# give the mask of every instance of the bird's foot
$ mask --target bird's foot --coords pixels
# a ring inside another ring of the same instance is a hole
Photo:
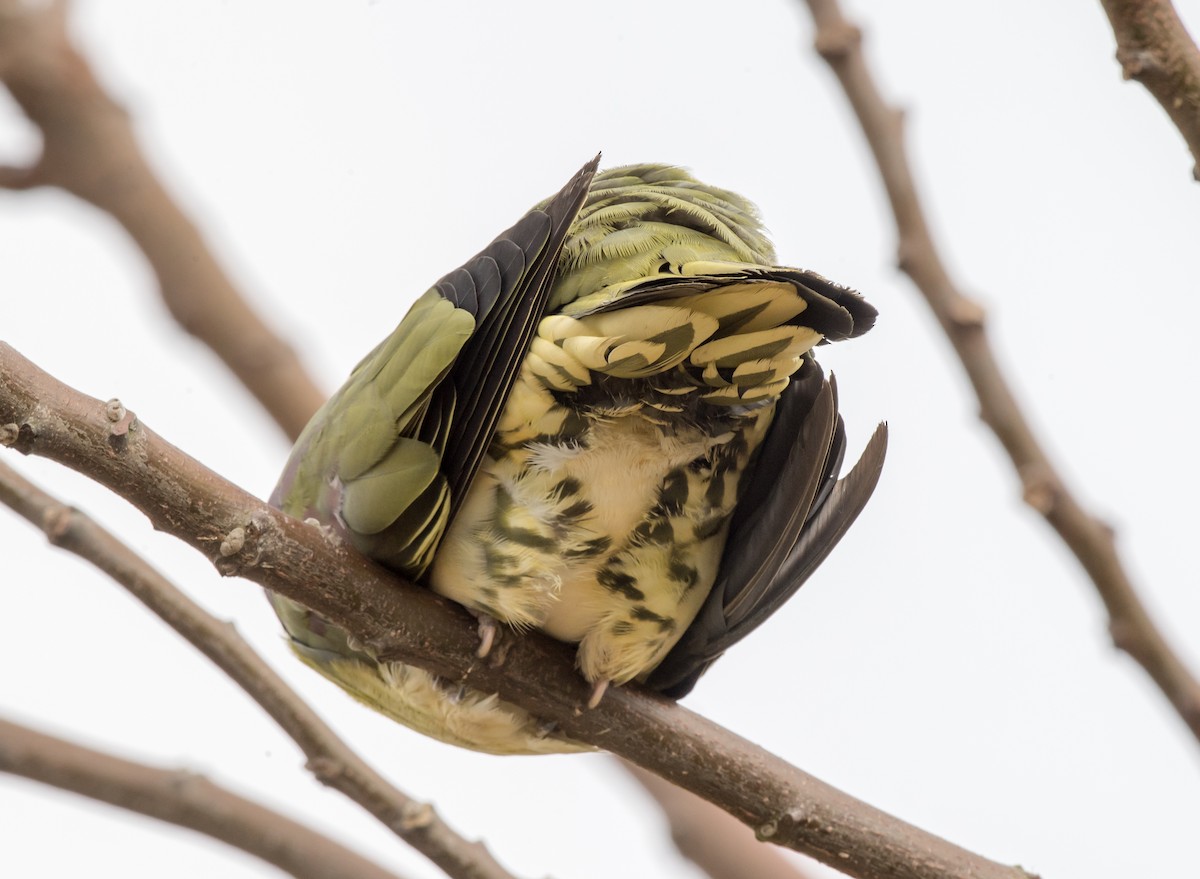
[[[594,683],[592,691],[587,704],[587,709],[593,709],[598,706],[609,686],[610,681],[605,678]]]
[[[321,534],[324,540],[331,545],[337,545],[343,542],[341,535],[336,527],[332,525],[323,523],[314,517],[310,517],[304,520],[305,524],[318,530]]]

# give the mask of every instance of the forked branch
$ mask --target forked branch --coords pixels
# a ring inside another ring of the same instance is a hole
[[[81,512],[60,503],[0,461],[0,501],[42,529],[52,544],[81,556],[115,580],[213,662],[264,709],[306,754],[309,768],[320,781],[351,798],[453,879],[513,879],[482,844],[464,839],[447,826],[430,804],[417,801],[392,785],[360,758],[270,667],[231,626],[211,616],[121,541]],[[167,783],[153,784],[161,818],[182,823],[192,815],[190,798],[173,809],[160,805],[173,788]],[[87,782],[85,760],[67,777]],[[91,779],[91,789],[70,788],[85,793],[104,788],[104,778]],[[134,793],[114,804],[137,809]],[[194,787],[177,787],[179,797],[191,797]]]

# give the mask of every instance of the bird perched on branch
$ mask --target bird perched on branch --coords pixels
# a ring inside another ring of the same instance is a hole
[[[882,466],[887,433],[881,424],[856,467],[839,482],[845,439],[835,391],[811,355],[814,345],[860,335],[872,326],[876,313],[858,294],[809,271],[777,266],[754,207],[738,195],[700,183],[678,167],[646,164],[598,172],[595,160],[476,256],[430,288],[306,427],[271,499],[290,516],[317,520],[369,557],[466,606],[482,618],[578,644],[577,663],[598,701],[605,687],[637,680],[675,699],[687,693],[708,665],[784,603],[827,555],[870,497]],[[498,753],[536,753],[579,749],[517,707],[397,662],[377,662],[346,634],[292,600],[270,596],[298,656],[366,704],[420,731],[458,745]]]

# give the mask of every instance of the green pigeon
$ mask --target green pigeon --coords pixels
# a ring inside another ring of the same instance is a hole
[[[368,557],[462,604],[486,622],[541,631],[577,646],[577,664],[598,702],[606,687],[636,680],[673,699],[689,692],[708,665],[772,614],[813,573],[865,505],[881,474],[887,430],[880,424],[855,468],[839,480],[846,443],[834,384],[813,359],[814,346],[863,334],[877,313],[855,292],[810,271],[778,266],[754,206],[736,194],[701,183],[678,167],[650,163],[597,171],[598,157],[470,260],[432,286],[314,417],[295,445],[271,502],[293,517],[317,521]],[[269,596],[299,657],[370,707],[442,741],[493,753],[546,753],[583,749],[518,707],[399,662],[379,662],[344,632],[289,598]]]

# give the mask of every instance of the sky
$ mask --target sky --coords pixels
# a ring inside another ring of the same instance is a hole
[[[398,321],[412,300],[603,150],[605,164],[669,161],[758,202],[784,263],[810,268],[863,291],[881,314],[867,337],[821,350],[822,364],[836,372],[852,449],[860,449],[878,420],[890,425],[889,461],[873,502],[819,573],[770,622],[713,667],[685,704],[853,795],[981,854],[1052,877],[1193,876],[1200,811],[1200,749],[1138,666],[1110,646],[1103,609],[1077,563],[1029,508],[931,314],[895,264],[895,233],[877,174],[836,82],[812,51],[812,24],[798,1],[610,0],[602,4],[318,0],[289,4],[79,0],[73,28],[105,82],[128,106],[152,160],[254,304],[294,343],[328,390]],[[1045,4],[1036,0],[856,0],[847,10],[864,26],[870,63],[890,99],[907,109],[909,149],[936,236],[955,278],[986,307],[995,350],[1037,429],[1078,496],[1116,529],[1120,550],[1150,609],[1192,668],[1200,670],[1200,597],[1193,547],[1200,468],[1192,412],[1200,195],[1182,139],[1142,87],[1123,82],[1100,3]],[[307,776],[299,750],[239,690],[120,589],[0,508],[0,590],[5,606],[0,705],[3,716],[137,759],[198,772],[311,823],[412,878],[440,874],[351,804]],[[498,759],[448,748],[371,713],[293,660],[257,586],[220,577],[199,554],[159,533],[121,499],[52,463],[6,453],[5,462],[103,522],[239,631],[375,766],[525,877],[697,876],[675,856],[658,814],[603,755]],[[0,195],[0,339],[84,394],[121,398],[149,427],[241,486],[265,498],[289,450],[280,433],[209,352],[168,321],[143,258],[110,218],[58,191]],[[275,869],[200,836],[11,777],[0,777],[0,842],[13,875],[263,877]],[[38,140],[10,101],[0,95],[0,160],[30,158]],[[1200,1],[1179,0],[1180,12],[1200,26]]]

